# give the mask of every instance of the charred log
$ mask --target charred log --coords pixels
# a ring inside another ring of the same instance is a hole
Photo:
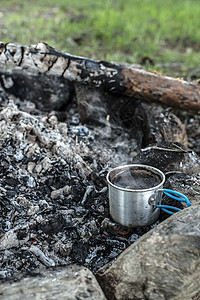
[[[99,61],[71,55],[67,53],[63,53],[56,50],[44,43],[40,43],[30,46],[24,46],[8,43],[0,43],[0,63],[7,66],[17,67],[38,72],[65,78],[71,81],[78,82],[82,84],[86,84],[91,86],[100,87],[109,92],[121,94],[146,101],[155,102],[170,106],[176,107],[181,109],[195,111],[197,114],[200,110],[200,86],[185,81],[181,81],[174,78],[168,77],[138,69],[122,67],[115,64],[103,61]]]
[[[64,78],[59,78],[56,76],[45,76],[45,74],[35,74],[30,72],[26,72],[22,70],[13,70],[11,73],[10,71],[0,70],[0,85],[4,91],[8,95],[12,95],[18,98],[23,101],[30,101],[35,104],[38,109],[45,111],[49,111],[54,110],[63,112],[64,110],[70,102],[72,97],[74,93],[74,89],[73,84]]]

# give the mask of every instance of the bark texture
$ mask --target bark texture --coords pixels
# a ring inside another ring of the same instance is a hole
[[[21,67],[25,69],[56,76],[63,77],[69,80],[102,88],[109,92],[122,94],[146,101],[151,101],[187,110],[195,111],[197,114],[200,110],[200,88],[198,85],[153,73],[147,72],[143,70],[123,67],[118,65],[103,61],[99,61],[81,57],[73,56],[67,53],[63,53],[56,50],[44,43],[40,43],[30,46],[24,46],[16,44],[6,43],[0,43],[0,63],[8,66]]]

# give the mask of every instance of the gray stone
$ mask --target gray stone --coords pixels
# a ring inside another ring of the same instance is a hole
[[[131,300],[135,299],[154,300],[170,299],[171,300],[196,300],[200,299],[200,287],[199,283],[200,273],[200,208],[198,204],[173,215],[138,240],[118,257],[118,259],[110,266],[104,267],[98,274],[97,278],[109,300]]]
[[[104,300],[106,299],[102,291],[95,278],[89,270],[83,267],[72,265],[72,266],[65,268],[53,270],[45,270],[42,276],[38,276],[35,278],[31,277],[22,279],[18,282],[8,283],[1,284],[0,289],[0,299],[13,300],[29,300],[34,299],[41,300],[46,299],[51,300],[56,299],[63,300],[61,299],[70,300],[81,300],[85,299],[96,300]]]

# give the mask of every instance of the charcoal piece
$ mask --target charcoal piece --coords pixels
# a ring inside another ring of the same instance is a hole
[[[105,187],[106,183],[105,177],[100,177],[97,173],[93,172],[92,171],[91,178],[97,187],[100,189],[104,187]]]
[[[86,215],[88,211],[83,207],[81,206],[77,206],[75,212],[77,216],[82,217]]]
[[[14,178],[6,178],[3,184],[9,185],[15,187],[16,187],[19,183],[18,179]]]
[[[134,233],[130,236],[129,241],[130,243],[134,243],[139,237],[139,235]]]
[[[82,201],[84,193],[85,188],[82,184],[81,182],[78,182],[74,184],[74,182],[72,183],[71,181],[70,185],[72,185],[71,194],[73,198],[73,200],[77,203]]]
[[[69,239],[70,240],[75,241],[79,240],[79,236],[76,228],[75,227],[73,228],[67,228],[66,232],[65,230],[66,235]]]
[[[57,233],[61,231],[65,230],[65,228],[69,227],[69,223],[67,223],[65,218],[62,215],[58,214],[53,216],[52,216],[50,220],[46,221],[45,223],[39,224],[38,223],[38,228],[44,232],[45,233],[50,235],[53,234]]]
[[[69,256],[72,250],[73,244],[69,242],[65,244],[60,244],[59,247],[59,251],[61,255],[65,257]]]
[[[125,248],[118,249],[118,248],[113,247],[111,252],[108,254],[108,258],[112,260],[113,259],[117,257],[120,253],[122,253],[123,250],[125,250]]]
[[[81,157],[85,160],[83,161],[85,161],[89,163],[92,163],[93,162],[93,158],[90,156],[89,155]]]
[[[94,273],[95,273],[105,265],[108,263],[109,263],[110,259],[105,255],[101,255],[101,256],[97,258],[98,259],[94,261],[91,265],[91,267]]]
[[[9,198],[11,198],[17,195],[18,187],[16,187],[12,190],[10,189],[6,191],[6,196]]]
[[[144,131],[143,144],[142,146],[144,147],[150,144],[161,143],[166,142],[164,141],[182,144],[186,148],[188,144],[188,140],[185,126],[175,114],[155,105],[153,107],[146,103],[142,103],[143,116],[144,114],[143,120],[146,125],[146,127]]]
[[[72,252],[72,256],[75,262],[79,264],[83,264],[84,263],[86,258],[88,254],[89,249],[88,248],[88,244],[86,243],[84,243],[80,241],[73,243]]]
[[[27,235],[27,230],[25,229],[19,229],[17,232],[17,238],[20,240],[24,239]]]
[[[27,250],[29,251],[37,257],[39,261],[45,265],[45,266],[50,267],[54,267],[55,265],[55,264],[54,260],[45,254],[44,255],[43,251],[36,246],[35,245],[31,245],[31,247]]]
[[[90,195],[94,188],[92,187],[94,186],[87,186],[86,190],[82,199],[81,204],[84,205],[85,205],[86,201],[87,203],[87,197],[88,199]]]

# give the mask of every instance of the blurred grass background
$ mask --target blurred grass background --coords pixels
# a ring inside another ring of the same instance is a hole
[[[200,0],[105,0],[34,0],[30,1],[22,0],[0,0],[0,40],[4,42],[16,42],[24,44],[34,44],[40,41],[43,41],[59,50],[73,54],[103,60],[144,64],[146,69],[155,70],[171,76],[177,76],[187,78],[189,74],[193,74],[193,79],[200,77],[199,63],[200,37]]]

